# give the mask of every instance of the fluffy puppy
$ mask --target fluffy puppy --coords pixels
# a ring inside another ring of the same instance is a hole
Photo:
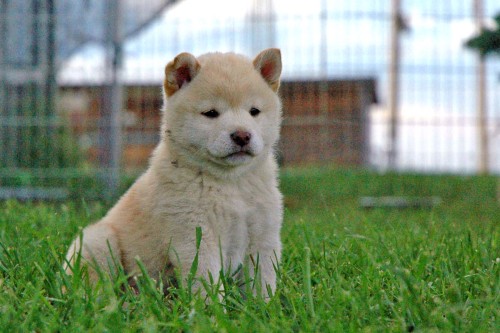
[[[274,149],[279,137],[281,118],[281,103],[277,94],[281,72],[281,55],[279,49],[265,49],[252,60],[233,53],[211,53],[196,57],[188,53],[181,53],[166,66],[164,85],[165,104],[163,114],[161,140],[151,158],[149,168],[123,196],[102,220],[85,228],[82,235],[73,242],[66,257],[66,272],[71,273],[78,254],[88,264],[90,279],[98,279],[95,264],[108,273],[117,262],[130,275],[139,274],[137,260],[141,261],[151,277],[169,279],[176,267],[184,278],[188,277],[194,258],[198,254],[198,278],[218,277],[221,271],[230,272],[245,264],[251,276],[256,276],[266,297],[268,288],[274,293],[276,286],[276,268],[281,256],[280,230],[283,216],[282,197],[278,189],[277,172]],[[198,250],[196,243],[196,230],[199,226],[202,232],[202,238]]]

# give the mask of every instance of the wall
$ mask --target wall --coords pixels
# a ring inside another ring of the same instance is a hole
[[[370,104],[375,102],[374,79],[361,80],[311,81],[283,81],[279,91],[283,104],[283,124],[281,141],[278,148],[283,163],[288,164],[316,163],[333,162],[344,165],[362,165],[367,162],[369,146],[367,116]],[[147,163],[149,155],[159,139],[160,110],[163,102],[160,87],[151,85],[125,86],[124,109],[122,116],[123,134],[123,165],[127,168],[143,168]],[[90,159],[96,162],[98,154],[97,130],[99,125],[101,101],[100,87],[80,87],[74,86],[60,88],[60,108],[65,114],[75,135],[79,137]]]

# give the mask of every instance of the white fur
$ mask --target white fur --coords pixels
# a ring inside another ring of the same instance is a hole
[[[197,273],[201,277],[218,276],[222,268],[229,272],[241,264],[246,265],[252,275],[254,264],[259,263],[260,281],[264,294],[268,284],[274,292],[276,285],[276,267],[281,255],[280,231],[282,220],[282,197],[278,189],[276,164],[273,149],[278,139],[281,116],[281,104],[276,93],[281,65],[279,50],[271,49],[262,52],[253,62],[239,55],[214,53],[195,58],[184,52],[166,67],[165,95],[168,99],[163,115],[162,138],[150,161],[150,167],[108,213],[102,220],[84,229],[82,246],[79,239],[73,242],[67,255],[67,273],[71,272],[79,248],[85,262],[96,262],[104,271],[112,267],[110,249],[117,262],[130,274],[138,274],[137,259],[140,259],[153,278],[164,278],[172,273],[171,265],[178,268],[185,279],[196,254],[196,228],[201,226],[202,234]],[[236,131],[244,131],[251,134],[250,142],[244,149],[246,153],[236,154],[242,148],[232,141],[230,135]],[[211,119],[202,114],[213,108],[220,113],[219,117]],[[254,106],[262,112],[254,117],[248,111]],[[91,268],[90,275],[94,281],[98,277]],[[190,71],[180,71],[183,65]]]

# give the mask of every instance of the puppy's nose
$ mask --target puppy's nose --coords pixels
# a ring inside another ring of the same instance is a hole
[[[242,147],[246,146],[250,141],[251,137],[251,133],[244,131],[234,131],[230,136],[233,141],[233,142]]]

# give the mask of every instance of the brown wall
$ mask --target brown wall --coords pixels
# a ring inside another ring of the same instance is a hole
[[[284,164],[294,164],[324,162],[331,162],[343,165],[361,165],[367,162],[369,142],[367,118],[370,104],[375,103],[375,85],[373,80],[338,80],[334,81],[325,81],[283,82],[280,91],[282,97],[284,118],[279,148]]]
[[[283,81],[280,89],[283,105],[284,120],[278,149],[285,165],[332,162],[344,165],[363,165],[368,158],[368,126],[367,121],[369,105],[375,102],[375,81],[368,80],[304,81]],[[123,164],[129,168],[145,167],[149,155],[159,139],[160,111],[162,104],[162,96],[160,86],[130,86],[125,88],[125,95],[123,119]],[[60,109],[67,117],[75,134],[90,143],[87,150],[90,160],[97,161],[98,151],[98,133],[100,114],[100,87],[61,87],[60,92]]]

